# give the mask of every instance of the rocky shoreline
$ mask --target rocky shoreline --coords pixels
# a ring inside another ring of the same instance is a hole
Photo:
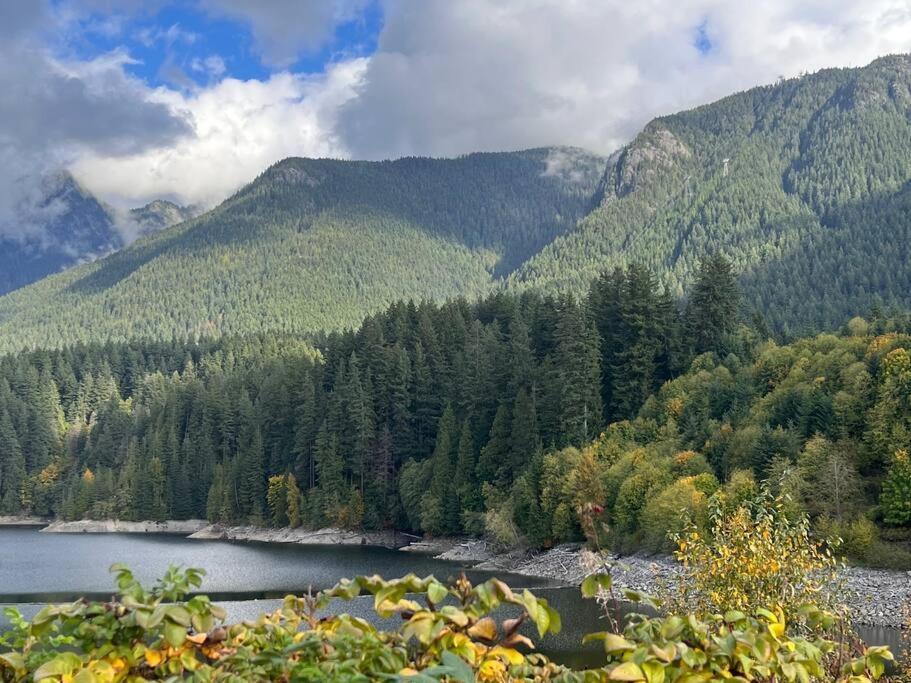
[[[301,528],[268,528],[252,526],[228,526],[217,524],[207,524],[187,537],[196,540],[226,540],[271,543],[286,543],[308,545],[355,545],[374,546],[397,549],[407,546],[414,538],[404,534],[384,531],[376,532],[357,532],[334,528],[326,528],[315,530],[309,530]]]
[[[440,559],[458,559],[473,556],[477,562],[475,568],[502,571],[557,580],[572,585],[578,585],[587,575],[596,571],[607,561],[616,587],[651,594],[659,593],[662,587],[673,586],[679,577],[680,565],[670,557],[635,555],[620,557],[608,555],[601,559],[593,553],[578,546],[561,546],[545,552],[532,555],[516,552],[483,556],[483,547],[471,544],[439,554]],[[896,628],[906,628],[907,610],[911,605],[911,572],[845,567],[839,574],[838,580],[841,600],[850,610],[853,620],[857,625]]]
[[[51,520],[42,517],[23,515],[0,515],[0,526],[45,526],[51,523]]]
[[[39,531],[46,533],[156,533],[182,535],[187,536],[194,533],[207,526],[208,522],[204,520],[169,520],[161,522],[149,521],[93,520],[77,520],[75,521],[54,521]]]

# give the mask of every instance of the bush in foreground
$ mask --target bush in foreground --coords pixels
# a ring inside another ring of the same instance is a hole
[[[605,643],[604,666],[589,671],[571,671],[534,652],[533,642],[521,631],[527,623],[540,637],[560,631],[560,617],[546,602],[526,590],[518,594],[496,578],[474,586],[464,576],[450,584],[411,575],[388,582],[376,576],[344,580],[331,589],[312,595],[286,598],[281,609],[252,621],[222,626],[224,612],[203,596],[182,599],[201,583],[201,570],[171,571],[151,590],[144,589],[125,566],[114,566],[120,595],[109,603],[81,601],[42,609],[29,623],[13,610],[7,611],[15,626],[0,642],[0,680],[88,683],[152,680],[243,681],[413,681],[417,682],[530,681],[577,683],[612,681],[682,682],[731,678],[742,681],[775,681],[844,680],[858,683],[879,678],[891,656],[885,648],[871,648],[842,665],[834,658],[839,646],[812,631],[805,637],[789,636],[782,613],[761,609],[751,616],[739,611],[700,619],[694,616],[630,617],[621,633],[597,633],[586,637]],[[332,599],[349,600],[361,594],[372,595],[378,616],[400,616],[399,627],[381,631],[366,621],[350,615],[322,616]],[[610,576],[596,574],[583,583],[583,594],[592,597],[610,588]],[[806,623],[828,628],[834,618],[809,606],[801,613]],[[517,616],[499,620],[494,613],[503,605],[512,605]]]

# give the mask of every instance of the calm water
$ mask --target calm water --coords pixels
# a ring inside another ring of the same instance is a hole
[[[205,568],[207,573],[201,590],[227,608],[229,621],[252,618],[262,612],[276,609],[284,595],[329,587],[343,577],[375,573],[391,578],[412,572],[421,576],[432,574],[443,581],[464,571],[475,581],[487,579],[491,574],[467,569],[461,564],[404,552],[356,546],[308,546],[190,540],[171,535],[119,534],[43,534],[34,528],[0,527],[0,604],[15,604],[27,617],[35,613],[45,602],[70,600],[80,596],[107,598],[114,592],[109,566],[116,562],[126,563],[141,581],[152,583],[172,564]],[[597,646],[584,648],[579,644],[584,633],[607,628],[594,601],[582,600],[576,587],[561,587],[548,580],[498,573],[511,587],[531,587],[538,596],[547,598],[562,616],[564,631],[539,642],[540,648],[556,660],[575,665],[598,665],[600,658]],[[896,629],[865,629],[861,634],[869,644],[888,644],[896,649],[901,637]],[[350,602],[337,602],[334,609],[373,619],[372,598],[360,598]],[[5,623],[0,615],[0,629]]]

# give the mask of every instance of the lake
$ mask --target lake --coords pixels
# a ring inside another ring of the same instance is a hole
[[[151,585],[171,564],[205,568],[207,573],[201,590],[227,608],[229,621],[252,618],[262,612],[276,609],[284,595],[331,587],[341,578],[374,573],[391,579],[412,572],[421,576],[432,574],[442,581],[465,572],[473,581],[483,581],[494,573],[472,570],[459,563],[433,559],[424,555],[364,546],[315,546],[192,540],[172,535],[144,534],[43,534],[33,527],[0,527],[0,604],[14,604],[29,617],[47,602],[72,600],[84,596],[107,600],[115,590],[109,566],[117,561],[127,564],[141,581]],[[549,580],[499,572],[495,574],[515,588],[529,588],[542,597],[546,597],[562,615],[565,630],[538,643],[542,650],[559,661],[576,665],[598,663],[598,646],[581,648],[580,641],[584,632],[606,628],[595,603],[581,600],[577,587],[562,587]],[[371,618],[372,598],[359,598],[349,603],[337,601],[333,609]]]

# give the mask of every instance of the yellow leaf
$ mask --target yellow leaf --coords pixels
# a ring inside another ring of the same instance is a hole
[[[524,656],[515,649],[498,646],[492,649],[489,654],[492,657],[499,657],[506,660],[510,665],[518,665],[524,663]]]
[[[609,676],[609,680],[622,681],[638,681],[645,680],[645,676],[639,666],[633,662],[629,661],[619,665],[610,671]]]
[[[146,650],[145,655],[145,659],[148,665],[153,668],[158,666],[161,662],[163,658],[162,653],[157,650]]]

